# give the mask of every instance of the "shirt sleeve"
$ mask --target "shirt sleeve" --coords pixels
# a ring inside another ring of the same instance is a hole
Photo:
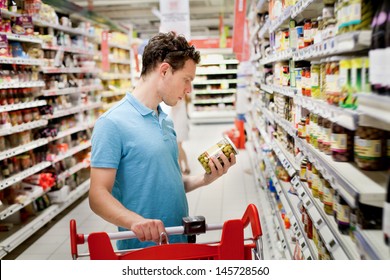
[[[119,131],[116,126],[114,122],[109,119],[105,117],[99,118],[94,127],[92,137],[91,160],[91,167],[104,168],[113,168],[118,169],[119,164],[121,157],[122,145],[120,136]]]

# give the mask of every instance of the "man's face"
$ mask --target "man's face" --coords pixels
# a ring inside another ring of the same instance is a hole
[[[173,73],[171,67],[168,68],[165,77],[164,75],[163,85],[164,89],[162,95],[162,99],[167,105],[172,106],[176,105],[178,101],[184,99],[187,94],[191,93],[192,89],[192,82],[195,77],[196,67],[196,63],[190,59],[185,62],[183,69],[177,70]]]

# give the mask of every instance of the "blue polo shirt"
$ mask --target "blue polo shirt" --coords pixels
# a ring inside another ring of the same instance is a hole
[[[91,166],[98,168],[116,168],[117,172],[112,194],[117,199],[128,209],[137,213],[146,218],[162,220],[166,227],[181,225],[182,217],[188,216],[188,205],[178,161],[178,150],[175,133],[172,122],[158,106],[159,115],[157,116],[153,110],[149,109],[128,93],[120,102],[102,115],[95,124],[92,137],[92,147]],[[126,249],[151,246],[154,242],[141,242],[137,239],[123,240],[117,242],[118,249]],[[169,243],[186,242],[186,236],[177,235],[169,237]],[[129,229],[119,228],[120,232]]]

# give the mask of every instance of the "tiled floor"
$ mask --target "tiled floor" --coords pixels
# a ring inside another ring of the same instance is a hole
[[[246,150],[240,150],[237,160],[237,164],[229,170],[226,175],[210,185],[194,191],[188,194],[188,198],[190,210],[190,215],[205,215],[207,224],[222,224],[225,220],[241,217],[249,203],[253,203],[258,206],[259,201],[254,178],[251,172],[250,159]],[[106,222],[92,212],[89,207],[87,198],[85,199],[60,220],[31,245],[24,250],[16,259],[23,260],[44,260],[48,259],[63,260],[71,259],[69,232],[69,223],[70,219],[75,219],[77,223],[78,232],[87,233],[97,231],[116,232],[116,227]],[[189,160],[192,173],[196,174],[203,171],[197,160],[199,154],[219,140],[225,130],[232,128],[233,124],[208,124],[206,125],[191,125],[190,130],[190,140],[184,143],[184,148],[186,149]],[[198,242],[202,242],[215,241],[220,239],[220,231],[211,231],[197,237]],[[86,252],[86,248],[79,248],[79,253]]]

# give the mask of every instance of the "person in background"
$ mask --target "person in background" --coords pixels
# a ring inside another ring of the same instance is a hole
[[[222,154],[223,166],[216,158],[209,161],[211,172],[195,175],[182,174],[178,160],[178,146],[172,120],[164,112],[159,104],[163,102],[169,106],[174,106],[192,91],[192,80],[195,78],[196,66],[200,61],[200,53],[181,36],[169,31],[169,33],[160,33],[151,38],[143,52],[141,76],[132,93],[128,93],[120,102],[102,115],[95,124],[92,137],[91,174],[91,181],[89,193],[90,208],[97,214],[109,222],[117,225],[120,231],[132,230],[138,239],[119,240],[116,247],[120,250],[154,245],[160,238],[166,227],[181,225],[183,217],[188,216],[188,206],[186,193],[209,184],[222,176],[237,162],[233,153],[228,158]],[[187,237],[182,235],[169,236],[169,243],[187,242]]]
[[[177,105],[171,108],[170,116],[174,124],[174,128],[176,132],[178,146],[179,152],[179,165],[181,169],[182,173],[187,175],[190,174],[190,170],[187,155],[185,151],[183,146],[183,142],[189,140],[189,124],[187,110],[187,98],[184,100],[179,101]]]

